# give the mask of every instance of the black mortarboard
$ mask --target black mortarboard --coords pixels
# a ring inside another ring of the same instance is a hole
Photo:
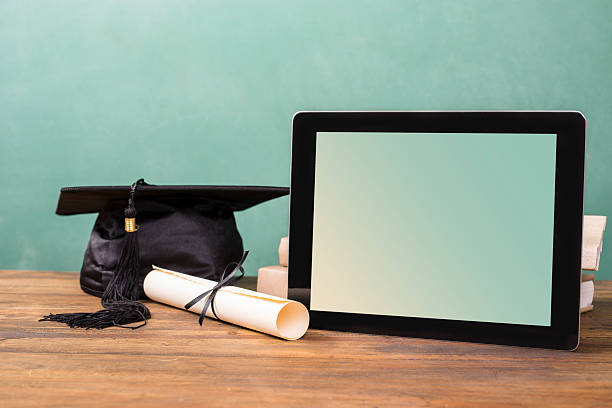
[[[67,215],[99,212],[85,254],[80,276],[81,288],[87,293],[101,297],[104,310],[94,313],[51,314],[42,320],[62,321],[73,327],[100,328],[123,325],[144,320],[149,317],[148,309],[136,300],[144,297],[142,283],[145,276],[155,264],[203,278],[217,280],[229,264],[238,262],[244,254],[242,240],[238,231],[233,213],[272,199],[287,195],[290,189],[279,187],[238,186],[163,186],[149,185],[142,179],[130,186],[103,187],[99,186],[61,188],[56,214]]]

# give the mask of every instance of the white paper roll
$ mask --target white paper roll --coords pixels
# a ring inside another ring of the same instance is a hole
[[[296,340],[303,336],[309,326],[309,313],[305,306],[298,302],[232,286],[227,286],[218,290],[214,302],[215,310],[220,319],[227,322],[289,340]],[[184,306],[193,299],[215,286],[217,282],[192,276],[153,266],[153,270],[146,275],[143,285],[145,293],[150,299],[185,310]],[[189,311],[200,314],[208,297],[208,295],[191,307]],[[206,316],[214,318],[211,306],[206,312]]]

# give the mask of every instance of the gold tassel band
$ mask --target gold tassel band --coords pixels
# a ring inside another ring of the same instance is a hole
[[[138,226],[136,225],[135,218],[125,218],[125,231],[128,232],[134,232],[138,230]]]

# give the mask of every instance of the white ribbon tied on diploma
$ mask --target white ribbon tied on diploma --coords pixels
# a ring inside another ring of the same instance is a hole
[[[220,320],[289,340],[297,340],[303,336],[309,326],[309,313],[305,306],[298,302],[269,295],[233,286],[227,286],[219,288],[214,299],[215,311]],[[152,300],[185,310],[184,306],[204,292],[214,288],[217,282],[153,266],[153,270],[147,274],[144,280],[144,292]],[[210,294],[191,306],[188,310],[194,313],[200,314]],[[209,307],[205,315],[210,318],[216,318]]]

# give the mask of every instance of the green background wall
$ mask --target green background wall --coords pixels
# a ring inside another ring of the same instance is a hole
[[[116,1],[0,1],[0,192],[0,268],[79,270],[95,215],[60,217],[53,214],[61,186],[129,184],[140,176],[155,184],[230,184],[289,185],[291,117],[295,111],[325,109],[367,110],[510,109],[580,109],[588,118],[586,213],[612,215],[612,190],[609,186],[612,115],[612,13],[611,1],[430,1]],[[237,216],[246,247],[253,251],[247,265],[251,274],[261,265],[277,263],[276,246],[288,227],[288,198],[267,203]],[[598,278],[612,279],[612,254],[605,249]]]

